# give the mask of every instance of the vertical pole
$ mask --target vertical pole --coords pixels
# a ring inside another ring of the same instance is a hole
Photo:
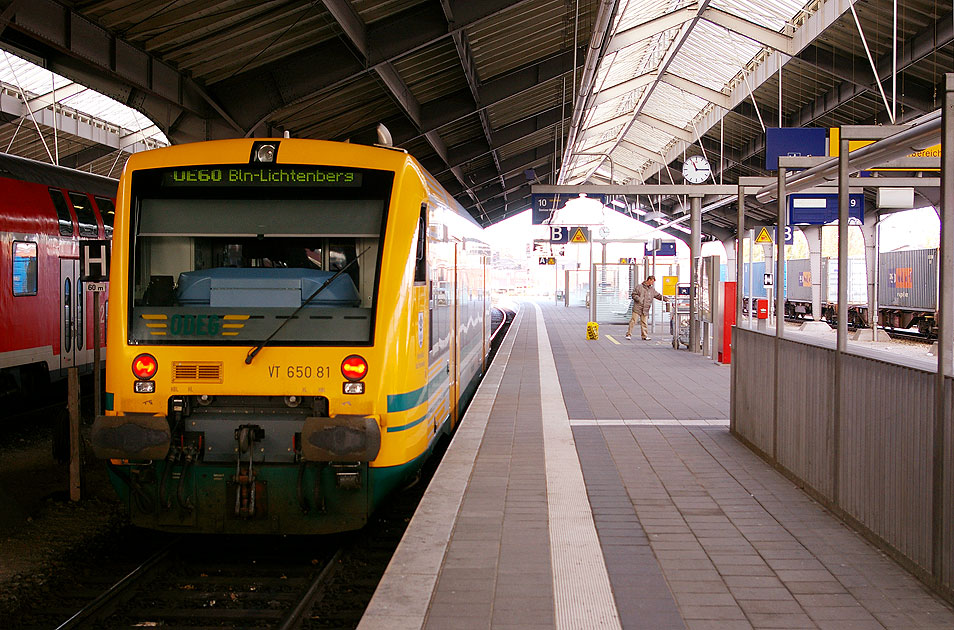
[[[938,342],[937,357],[938,361],[935,391],[935,417],[933,441],[932,490],[932,573],[935,579],[940,580],[944,572],[944,541],[945,529],[943,525],[944,503],[944,463],[946,432],[950,411],[947,402],[946,381],[954,372],[952,365],[952,343],[954,339],[954,310],[946,308],[954,302],[954,149],[954,73],[947,73],[945,77],[945,89],[942,106],[941,204],[940,239],[939,249]]]
[[[737,326],[742,323],[743,266],[744,222],[745,195],[744,186],[739,185],[738,190],[737,241],[736,264],[736,279],[737,283],[736,302],[736,317],[735,321]]]
[[[842,133],[839,138],[839,172],[838,183],[839,205],[838,238],[838,273],[837,336],[835,356],[833,402],[831,420],[832,459],[831,464],[832,492],[831,500],[836,504],[840,504],[841,450],[841,433],[840,428],[842,415],[844,394],[844,375],[843,354],[847,348],[847,322],[848,240],[849,196],[849,142]]]
[[[849,193],[849,170],[848,166],[849,152],[849,142],[842,134],[839,139],[840,144],[839,153],[839,176],[838,180],[839,208],[838,235],[838,279],[837,352],[844,352],[847,348],[848,300],[848,251]]]
[[[656,333],[655,316],[655,312],[656,308],[655,300],[653,300],[650,313],[650,319],[651,317],[650,325],[651,329],[654,334]],[[656,273],[656,257],[657,251],[655,248],[655,238],[654,241],[654,246],[652,258],[652,270],[651,274],[655,279]],[[655,290],[655,281],[654,279],[653,289]]]
[[[776,339],[783,338],[785,309],[785,279],[784,275],[785,263],[785,235],[787,219],[786,167],[779,165],[777,178],[778,184],[776,243],[777,243],[777,252],[775,274],[775,279],[773,283],[776,293]],[[776,365],[778,355],[776,345]]]
[[[590,239],[589,250],[590,282],[590,321],[595,322],[597,321],[596,314],[596,300],[597,296],[596,287],[596,267],[593,260],[593,248],[592,239]]]
[[[776,293],[775,309],[776,313],[776,331],[774,347],[773,376],[774,381],[773,388],[772,457],[773,462],[778,462],[778,432],[779,418],[781,411],[781,400],[780,393],[781,381],[779,373],[780,369],[781,341],[784,337],[785,317],[785,237],[787,218],[787,203],[786,180],[787,168],[779,165],[777,176],[777,216],[776,239],[777,251],[775,271],[775,279],[773,283]],[[779,78],[781,82],[781,68]]]
[[[100,312],[100,292],[96,291],[93,296],[94,330],[93,335],[94,353],[94,374],[93,378],[94,386],[94,418],[102,414],[101,403],[101,335]]]
[[[754,234],[754,229],[749,231],[748,267],[749,271],[748,284],[748,328],[752,330],[753,308],[752,299],[754,287],[753,282],[753,252],[755,235]]]
[[[70,452],[69,459],[69,488],[70,500],[75,502],[81,500],[81,471],[80,448],[80,393],[78,368],[74,366],[68,369],[68,403]]]
[[[699,271],[701,252],[701,197],[693,196],[690,200],[690,218],[691,222],[690,251],[691,264],[690,273],[690,327],[689,332],[690,348],[693,353],[699,352],[699,324],[697,311],[699,306]]]

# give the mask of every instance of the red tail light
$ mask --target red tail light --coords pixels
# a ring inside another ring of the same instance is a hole
[[[132,364],[132,370],[137,379],[144,380],[149,380],[155,377],[158,368],[158,364],[155,358],[149,354],[139,354],[134,360]]]
[[[341,371],[343,376],[350,381],[358,381],[362,379],[367,375],[368,365],[364,358],[358,355],[351,355],[344,359],[341,365]]]

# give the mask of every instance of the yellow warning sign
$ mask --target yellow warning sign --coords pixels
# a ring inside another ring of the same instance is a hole
[[[663,276],[663,289],[662,294],[665,296],[675,296],[678,282],[678,276]]]
[[[588,242],[586,234],[584,232],[583,228],[577,227],[572,236],[570,240],[571,243],[584,243]]]
[[[773,240],[771,234],[766,226],[762,226],[755,240],[755,244],[773,244]]]

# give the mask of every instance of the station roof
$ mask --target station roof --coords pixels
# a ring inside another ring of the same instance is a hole
[[[483,225],[492,224],[529,208],[531,184],[680,182],[683,157],[704,151],[719,182],[734,183],[739,176],[764,175],[764,127],[889,123],[892,63],[892,0],[840,0],[559,0],[150,0],[134,2],[119,0],[3,2],[1,47],[144,113],[172,143],[227,137],[281,135],[340,140],[368,136],[379,121],[389,128],[396,143],[414,155]],[[950,2],[907,0],[899,4],[896,121],[905,122],[938,108],[941,74],[954,66],[954,33]],[[720,238],[734,231],[733,211],[706,213],[704,230]],[[100,171],[113,166],[99,145],[99,165],[77,159],[75,165]],[[667,216],[684,211],[683,199],[659,199]],[[748,210],[756,221],[775,212],[754,204]],[[76,149],[95,156],[96,140]]]

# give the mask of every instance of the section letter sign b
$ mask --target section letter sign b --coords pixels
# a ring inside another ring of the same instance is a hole
[[[80,281],[85,282],[104,282],[108,281],[110,258],[110,240],[80,240]]]

